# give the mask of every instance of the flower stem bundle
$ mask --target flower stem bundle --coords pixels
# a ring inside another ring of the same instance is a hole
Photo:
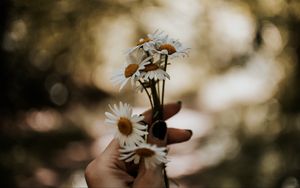
[[[126,54],[126,61],[122,68],[115,73],[111,79],[114,84],[120,86],[120,92],[129,81],[133,89],[138,92],[145,92],[148,97],[152,112],[152,124],[164,120],[163,114],[163,110],[166,80],[171,78],[167,72],[167,68],[170,64],[169,60],[182,56],[183,57],[187,56],[188,48],[184,48],[182,44],[177,40],[171,38],[163,32],[157,30],[153,33],[147,35],[147,37],[140,39],[137,45],[128,50]],[[117,128],[116,135],[120,144],[120,160],[124,160],[126,162],[134,162],[135,164],[139,164],[140,160],[144,159],[146,169],[167,163],[167,158],[166,147],[160,147],[147,143],[148,127],[143,121],[144,117],[141,115],[132,115],[132,108],[129,104],[120,102],[118,105],[109,106],[111,112],[106,112],[106,123]],[[168,187],[167,179],[166,181],[166,187]]]

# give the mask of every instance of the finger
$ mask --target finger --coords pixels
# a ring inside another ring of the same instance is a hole
[[[118,150],[120,147],[118,140],[115,138],[114,138],[105,149],[102,154],[102,156],[108,156],[108,157],[112,155],[115,155],[115,153],[118,153]]]
[[[167,143],[167,126],[165,122],[161,120],[157,120],[151,125],[149,129],[149,133],[147,138],[147,142],[151,144],[153,144],[159,147],[165,147]],[[162,179],[162,177],[161,175],[157,176],[158,174],[158,172],[162,172],[163,166],[163,164],[159,165],[155,167],[150,168],[146,168],[145,162],[146,161],[142,160],[139,167],[137,179],[140,181],[144,182],[145,180],[147,183],[149,175],[150,176],[152,177],[156,177],[158,179]]]
[[[163,115],[165,121],[166,120],[173,116],[180,111],[181,107],[181,103],[180,101],[176,103],[172,103],[164,105],[163,111]],[[152,110],[150,110],[152,109],[148,110],[143,113],[144,117],[144,121],[148,124],[151,124],[152,118]]]
[[[115,137],[109,144],[103,152],[100,157],[102,161],[106,161],[108,163],[112,163],[116,165],[119,168],[123,170],[126,170],[126,166],[124,162],[120,160],[119,161],[120,151],[119,153],[120,146],[118,141]],[[96,159],[97,161],[97,158]]]
[[[165,147],[167,144],[167,131],[168,131],[166,122],[161,120],[157,120],[150,126],[149,130],[148,139],[147,137],[147,142],[151,144],[154,144],[159,147]]]
[[[124,162],[119,160],[119,144],[117,139],[113,139],[103,152],[87,166],[85,173],[86,180],[89,188],[90,187],[125,187],[129,184],[133,182],[134,179],[126,172],[125,164]]]
[[[149,133],[147,138],[147,142],[151,144],[154,144],[159,147],[165,147],[167,144],[168,137],[167,139],[168,131],[167,126],[165,121],[161,120],[158,120],[154,122],[152,122],[152,110],[149,110],[143,113],[145,122],[150,125],[149,128]],[[153,187],[163,187],[164,183],[163,174],[164,165],[162,164],[153,168],[147,169],[145,165],[143,160],[142,160],[139,167],[138,175],[134,183],[134,187],[139,187],[142,185],[150,185]],[[181,110],[181,102],[178,103],[173,103],[165,105],[164,106],[163,114],[164,120],[165,120],[171,117]],[[175,135],[180,135],[181,137],[181,133],[175,131]],[[174,134],[174,130],[173,132],[172,136]],[[153,183],[153,180],[157,180],[155,181]],[[175,141],[179,141],[181,140],[177,140]]]
[[[149,127],[147,139],[147,143],[158,146],[159,147],[165,147],[167,144],[167,139],[168,141],[167,135],[168,135],[167,131],[168,131],[165,121],[159,120],[155,122]],[[143,159],[140,163],[138,172],[136,171],[136,167],[138,166],[131,166],[127,167],[128,171],[131,170],[130,173],[131,175],[136,176],[135,172],[136,173],[138,173],[138,176],[142,176],[139,174],[144,174],[144,172],[150,169],[146,169]],[[180,139],[186,139],[184,134],[183,136],[179,129],[178,130],[180,131],[172,131],[172,136],[175,132],[175,135],[174,136],[178,135],[181,138],[177,140],[172,139],[171,141],[174,142],[178,141],[177,142],[181,141]],[[162,167],[163,166],[159,166],[155,168],[157,168],[161,169]],[[153,169],[148,172],[149,173],[153,171]]]
[[[134,188],[148,187],[159,188],[164,187],[163,173],[161,168],[159,167],[160,168],[155,168],[139,170],[139,173],[137,177],[134,182],[133,187]],[[140,167],[141,169],[141,166]]]
[[[168,145],[178,143],[184,142],[190,140],[190,137],[191,139],[193,133],[192,132],[191,130],[185,129],[169,128],[168,127],[167,134],[167,143]]]

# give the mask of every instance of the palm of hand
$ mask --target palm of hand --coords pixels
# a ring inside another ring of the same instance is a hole
[[[162,172],[163,166],[151,169],[146,169],[142,161],[139,166],[131,163],[127,163],[119,160],[119,150],[120,146],[117,140],[113,139],[102,154],[90,163],[86,169],[86,177],[87,183],[89,187],[143,187],[147,186],[156,187],[163,187],[164,183]],[[164,140],[155,139],[149,130],[148,141],[149,142],[160,146],[164,146],[168,144],[178,143],[183,142],[190,139],[192,135],[191,131],[187,130],[168,128],[167,134]],[[171,117],[177,113],[181,108],[180,103],[173,103],[164,106],[164,114],[165,120]],[[150,110],[143,113],[145,117],[144,119],[147,124],[151,125],[151,117],[152,113]]]

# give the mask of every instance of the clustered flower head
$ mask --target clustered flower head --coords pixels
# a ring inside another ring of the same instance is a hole
[[[146,91],[153,113],[152,122],[163,119],[164,90],[166,79],[170,79],[169,75],[166,71],[169,64],[168,59],[172,59],[178,57],[183,57],[187,56],[189,48],[185,48],[178,40],[169,37],[168,35],[161,31],[158,30],[151,34],[148,34],[145,38],[141,38],[134,47],[130,48],[126,54],[126,61],[122,67],[110,78],[115,85],[119,85],[120,92],[124,88],[127,83],[130,82],[132,87],[136,87],[136,91]],[[132,115],[132,108],[129,104],[120,102],[118,106],[117,104],[110,106],[109,104],[110,112],[105,112],[106,118],[106,124],[116,127],[116,137],[119,141],[120,147],[120,161],[139,163],[141,158],[144,158],[145,167],[148,168],[154,167],[158,165],[167,163],[168,161],[166,156],[167,152],[165,147],[159,147],[147,143],[148,127],[143,121],[144,117],[143,115]]]
[[[152,79],[155,81],[161,80],[170,79],[170,75],[166,72],[164,62],[163,64],[162,58],[173,58],[182,56],[183,57],[187,56],[189,48],[185,48],[178,40],[171,38],[166,34],[158,30],[152,34],[148,34],[146,38],[141,38],[137,44],[137,45],[128,50],[127,56],[127,60],[121,69],[114,74],[111,79],[113,83],[120,86],[120,90],[122,90],[128,81],[131,80],[131,85],[136,86],[139,81],[148,81]]]

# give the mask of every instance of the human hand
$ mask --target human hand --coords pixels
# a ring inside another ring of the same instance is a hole
[[[137,165],[126,163],[123,161],[119,160],[120,153],[119,152],[120,147],[117,139],[113,139],[107,147],[103,153],[94,160],[87,166],[85,175],[87,183],[90,188],[107,187],[157,187],[159,188],[164,186],[163,171],[163,166],[158,166],[155,168],[146,169],[143,160],[138,167]],[[159,123],[163,125],[156,126],[152,126],[149,128],[148,143],[154,144],[161,147],[171,144],[184,142],[190,139],[192,135],[192,131],[188,130],[172,128],[166,128],[166,124],[163,122]],[[164,121],[173,116],[180,111],[181,107],[181,103],[174,103],[170,104],[164,105]],[[149,110],[143,113],[144,121],[149,125],[153,124],[151,123],[152,112],[153,111]]]

